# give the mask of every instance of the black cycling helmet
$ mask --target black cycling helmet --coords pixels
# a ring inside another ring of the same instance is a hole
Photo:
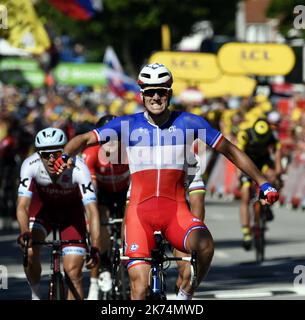
[[[98,128],[103,126],[107,123],[114,119],[115,118],[117,117],[113,115],[108,114],[110,115],[108,115],[102,116],[97,122],[95,126],[97,127],[95,128]]]
[[[253,141],[260,142],[265,142],[270,139],[271,135],[272,135],[272,131],[266,119],[258,119],[254,124],[251,130],[250,131],[252,138]]]

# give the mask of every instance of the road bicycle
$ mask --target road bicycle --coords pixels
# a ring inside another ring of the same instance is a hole
[[[128,283],[128,279],[127,270],[121,265],[118,266],[117,270],[114,270],[113,266],[116,264],[116,259],[117,252],[120,252],[122,247],[121,230],[122,225],[123,221],[123,218],[109,218],[107,222],[101,224],[109,227],[110,231],[110,235],[111,249],[109,253],[112,269],[111,267],[112,288],[110,292],[106,293],[102,291],[101,299],[106,300],[126,300],[129,298],[130,292]]]
[[[190,257],[177,257],[167,256],[166,251],[166,242],[163,237],[161,231],[155,231],[154,235],[156,246],[155,248],[151,250],[151,257],[141,257],[133,258],[126,256],[121,255],[120,251],[116,249],[115,255],[116,259],[113,268],[115,272],[121,263],[121,261],[145,261],[150,263],[151,267],[149,277],[149,292],[147,298],[149,300],[167,300],[166,294],[167,290],[166,285],[166,271],[169,267],[171,261],[185,261],[190,262],[191,272],[191,284],[195,284],[197,280],[197,255],[196,251],[192,251]],[[167,266],[164,265],[168,262]]]
[[[265,234],[268,229],[267,226],[267,220],[268,222],[272,213],[269,204],[263,204],[262,201],[266,197],[260,192],[259,194],[255,187],[253,187],[251,199],[250,203],[251,203],[250,209],[251,215],[252,224],[251,228],[253,243],[255,250],[255,254],[256,262],[259,263],[264,262],[265,258],[266,239]]]
[[[32,240],[32,246],[38,245],[50,247],[51,257],[50,268],[52,272],[50,276],[49,285],[48,300],[66,300],[66,292],[64,282],[64,278],[66,283],[66,284],[76,300],[82,300],[78,293],[71,280],[65,271],[64,272],[65,278],[61,271],[61,266],[62,246],[68,244],[85,244],[87,240],[61,240],[58,235],[59,228],[58,224],[52,228],[53,240],[48,240],[40,241]],[[30,240],[26,239],[23,254],[23,263],[24,267],[28,267],[28,257],[29,241]]]

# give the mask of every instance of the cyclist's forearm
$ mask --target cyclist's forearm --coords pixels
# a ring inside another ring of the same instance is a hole
[[[92,244],[92,246],[96,247],[101,250],[101,238],[100,229],[101,231],[100,224],[100,218],[96,203],[94,202],[93,202],[86,205],[86,210],[88,214],[90,232]]]
[[[89,132],[84,134],[78,135],[71,139],[66,145],[64,149],[64,153],[66,153],[72,157],[83,151],[87,146],[93,145],[97,143],[96,139],[93,133]]]
[[[21,233],[23,233],[29,231],[29,224],[28,211],[26,208],[22,207],[17,207],[16,218],[17,216],[17,221],[18,221]]]
[[[230,142],[227,140],[225,138],[218,148],[217,151],[221,152],[224,155],[242,171],[250,177],[259,185],[261,185],[268,181],[267,180],[258,169],[251,159],[247,156],[247,154],[242,151]]]

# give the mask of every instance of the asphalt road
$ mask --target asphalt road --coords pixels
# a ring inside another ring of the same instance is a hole
[[[266,261],[261,264],[256,264],[254,250],[247,252],[241,247],[241,236],[238,209],[238,202],[226,202],[222,200],[208,200],[206,208],[206,222],[214,238],[215,244],[215,253],[209,274],[201,284],[195,295],[194,299],[242,299],[305,300],[305,276],[297,273],[305,269],[305,212],[298,210],[294,211],[286,208],[274,207],[275,220],[268,224],[266,256]],[[0,282],[0,300],[9,299],[30,299],[30,292],[21,266],[22,258],[21,253],[16,244],[17,231],[9,232],[0,231],[0,275],[3,276],[3,265],[7,270],[8,276],[7,289],[2,289],[4,282]],[[49,272],[48,251],[43,254],[43,266],[42,289],[44,293],[44,298],[47,298],[48,272]],[[174,288],[176,273],[174,266],[167,271],[168,299],[175,299]],[[85,292],[87,292],[89,280],[88,272],[85,272],[84,281]],[[299,286],[295,284],[300,277],[304,280]]]

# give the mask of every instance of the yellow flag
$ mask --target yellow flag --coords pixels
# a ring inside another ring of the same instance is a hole
[[[48,35],[43,26],[36,13],[32,4],[31,0],[1,0],[2,4],[7,8],[8,15],[7,18],[8,28],[4,36],[13,47],[21,48],[33,54],[40,54],[50,47],[50,41]]]

